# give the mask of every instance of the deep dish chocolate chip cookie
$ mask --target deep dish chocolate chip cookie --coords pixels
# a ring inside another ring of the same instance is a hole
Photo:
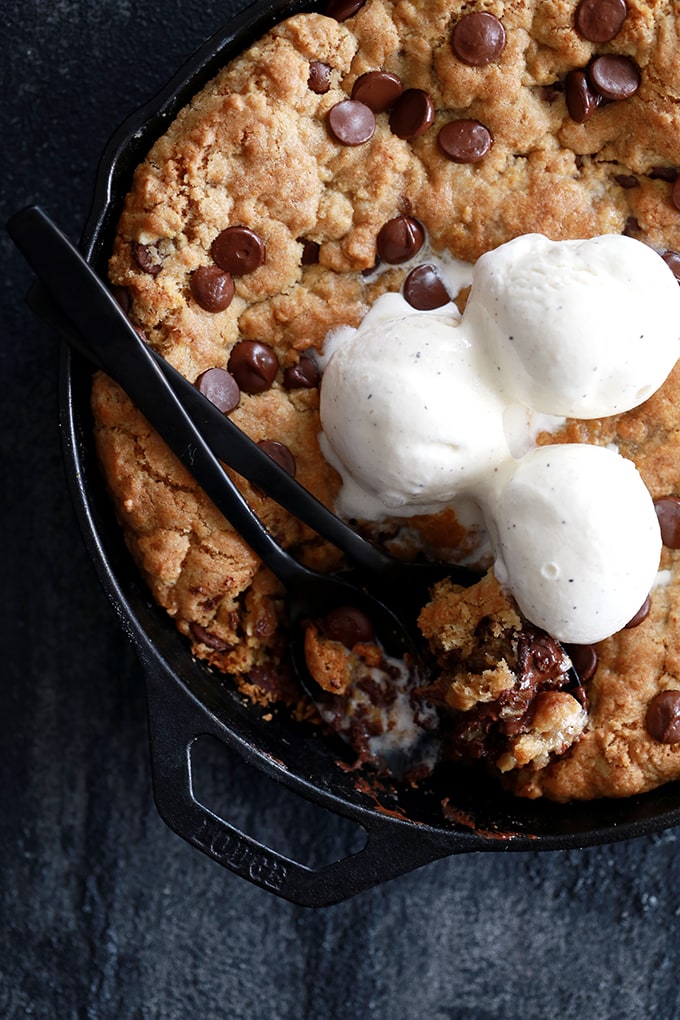
[[[319,449],[319,367],[316,359],[329,333],[341,326],[357,326],[379,295],[400,290],[414,309],[436,309],[452,299],[464,306],[466,290],[451,292],[439,264],[448,257],[468,263],[519,234],[537,232],[558,240],[625,232],[657,250],[680,280],[680,14],[675,5],[618,0],[568,0],[463,3],[458,0],[334,0],[322,12],[287,19],[219,73],[178,116],[138,168],[121,218],[110,263],[110,280],[131,319],[154,347],[328,506],[334,505],[341,481]],[[488,762],[517,793],[560,800],[633,794],[680,776],[680,572],[680,374],[677,370],[643,406],[622,415],[588,422],[572,421],[538,441],[612,444],[635,462],[658,505],[665,545],[658,583],[637,623],[595,647],[566,649],[581,676],[577,687],[565,680],[567,661],[548,636],[533,633],[491,575],[467,593],[443,585],[423,613],[422,624],[436,667],[429,696],[442,714],[449,755]],[[283,700],[298,714],[312,713],[290,677],[280,586],[222,518],[119,388],[99,374],[92,389],[98,451],[128,544],[156,599],[174,618],[196,655],[234,678],[246,694],[264,704]],[[477,539],[449,509],[443,513],[357,526],[398,554],[464,558]],[[253,487],[239,483],[273,535],[309,565],[327,571],[340,566],[339,554]]]

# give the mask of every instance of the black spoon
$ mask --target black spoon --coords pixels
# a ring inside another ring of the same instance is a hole
[[[310,674],[304,654],[303,632],[306,621],[319,619],[340,608],[352,607],[367,617],[385,654],[408,663],[415,685],[421,678],[421,660],[407,627],[389,608],[362,588],[336,575],[319,573],[306,568],[277,544],[229,477],[166,378],[158,362],[119,307],[72,244],[40,209],[32,206],[15,215],[7,226],[10,234],[40,280],[52,300],[87,342],[86,349],[96,348],[96,360],[121,386],[242,537],[285,586],[292,639],[291,648],[294,665],[302,684],[323,712],[328,696]],[[255,447],[263,459],[264,474],[269,476],[271,458]],[[380,565],[386,558],[367,543],[363,543]],[[218,410],[206,400],[208,418]],[[205,400],[192,386],[190,392]],[[94,278],[96,290],[90,288]]]
[[[28,301],[35,312],[58,329],[80,353],[114,378],[122,371],[119,361],[103,350],[97,334],[87,333],[77,320],[81,306],[87,302],[92,313],[100,304],[112,328],[125,328],[126,344],[132,340],[153,356],[179,400],[189,413],[217,457],[342,551],[355,566],[355,578],[381,597],[389,599],[390,606],[415,634],[417,614],[427,600],[431,586],[445,577],[465,586],[475,583],[482,576],[478,570],[454,564],[421,560],[406,561],[395,558],[364,539],[295,480],[180,373],[148,345],[144,344],[116,303],[114,320],[111,294],[91,268],[40,209],[31,207],[17,214],[7,226],[18,247],[37,244],[35,238],[56,232],[60,242],[69,245],[72,257],[73,289],[77,286],[77,296],[73,304],[45,293],[46,275],[38,272],[43,281],[34,286]],[[129,392],[125,382],[118,378],[119,383]]]

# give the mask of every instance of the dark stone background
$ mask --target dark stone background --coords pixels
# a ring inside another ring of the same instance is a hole
[[[224,870],[177,838],[159,818],[151,796],[142,671],[95,577],[80,537],[63,476],[58,421],[56,340],[22,306],[30,274],[3,231],[0,237],[2,256],[2,606],[3,644],[0,809],[0,1016],[113,1020],[132,1018],[266,1020],[423,1017],[429,1020],[543,1020],[554,1017],[638,1018],[679,1016],[680,886],[676,831],[585,851],[466,856],[444,860],[332,908],[315,911],[289,905]],[[3,0],[0,38],[3,106],[0,115],[2,221],[23,205],[37,200],[76,239],[84,222],[99,154],[114,126],[160,87],[192,50],[243,4],[169,0]],[[241,779],[229,791],[233,810],[258,823],[267,838],[269,817],[256,787]]]

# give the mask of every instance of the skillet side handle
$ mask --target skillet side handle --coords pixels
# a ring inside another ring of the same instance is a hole
[[[302,906],[318,907],[331,905],[440,858],[479,847],[468,846],[464,834],[458,844],[453,833],[436,833],[374,813],[332,804],[330,809],[356,822],[366,833],[368,841],[360,851],[318,870],[312,869],[278,853],[240,830],[202,805],[193,795],[190,751],[192,742],[200,735],[210,734],[248,759],[247,748],[238,746],[216,717],[180,683],[168,674],[162,662],[142,654],[146,677],[154,797],[160,816],[176,834],[226,868],[276,895]],[[293,777],[289,783],[285,773],[275,773],[272,765],[271,781],[284,783],[302,796]],[[261,764],[251,760],[251,766],[261,768]]]

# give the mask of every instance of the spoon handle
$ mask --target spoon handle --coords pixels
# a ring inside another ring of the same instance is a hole
[[[167,381],[158,363],[117,304],[76,249],[42,210],[34,206],[17,213],[8,224],[9,233],[57,306],[95,350],[100,366],[124,388],[130,398],[164,439],[211,499],[253,550],[286,585],[311,573],[277,544],[224,470],[201,433]]]

